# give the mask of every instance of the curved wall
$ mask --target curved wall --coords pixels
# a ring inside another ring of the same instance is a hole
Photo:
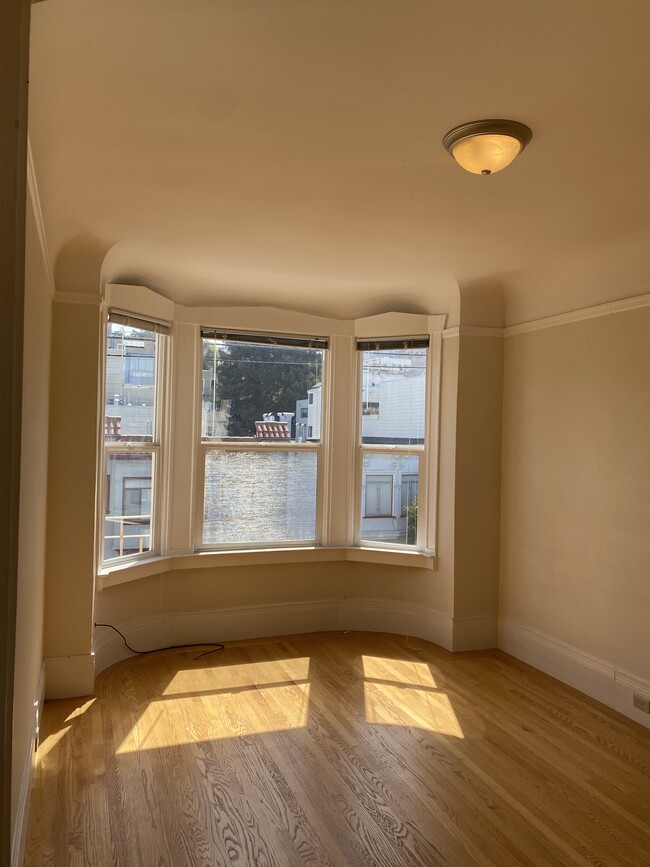
[[[139,650],[182,644],[231,640],[326,630],[384,631],[419,636],[451,649],[452,619],[444,574],[426,569],[336,561],[332,562],[229,567],[171,572],[108,588],[97,593],[95,621],[114,624],[126,635],[131,646]],[[96,673],[129,654],[118,634],[104,627],[96,627],[95,634]]]

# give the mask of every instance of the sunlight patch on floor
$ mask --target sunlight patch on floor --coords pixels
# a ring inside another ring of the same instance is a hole
[[[408,660],[384,658],[364,655],[362,661],[364,676],[367,679],[383,680],[396,682],[407,685],[420,686],[435,688],[436,684],[428,664]]]
[[[177,672],[162,693],[165,696],[196,694],[197,680],[205,684],[206,691],[238,689],[244,687],[260,687],[271,684],[279,684],[293,681],[299,682],[308,680],[310,657],[293,658],[227,665],[221,665],[199,669],[194,668]]]
[[[308,722],[310,687],[308,680],[309,657],[180,671],[174,676],[161,696],[144,707],[139,718],[115,752],[119,755],[145,750],[177,746],[208,741],[304,728]]]
[[[362,660],[364,672],[364,695],[366,721],[371,724],[391,725],[415,727],[432,732],[460,738],[464,736],[447,694],[438,690],[428,666],[423,663],[363,656]]]
[[[43,761],[52,750],[64,737],[71,730],[71,725],[68,725],[49,735],[39,743],[38,748],[37,759],[39,763]]]
[[[85,702],[75,709],[67,716],[65,721],[69,722],[85,713],[95,703],[97,699],[94,697]]]

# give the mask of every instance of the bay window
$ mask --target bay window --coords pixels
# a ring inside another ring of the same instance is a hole
[[[276,549],[270,556],[277,563],[299,558],[331,560],[335,548],[341,559],[388,563],[402,562],[430,568],[435,547],[436,461],[441,338],[435,335],[445,318],[393,313],[351,322],[287,313],[288,333],[254,331],[267,321],[282,329],[281,314],[234,308],[215,310],[183,308],[144,290],[134,297],[130,287],[114,286],[108,291],[103,376],[102,450],[98,468],[98,556],[100,573],[114,583],[151,573],[155,565],[142,562],[133,570],[122,568],[150,558],[181,558],[184,568],[260,561],[255,549]],[[413,326],[424,336],[395,338],[388,335]],[[175,320],[173,337],[162,318],[169,316]],[[126,301],[132,301],[139,313],[123,313]]]

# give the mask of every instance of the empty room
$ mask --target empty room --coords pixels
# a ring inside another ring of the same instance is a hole
[[[3,217],[0,393],[7,420],[0,427],[3,711],[0,863],[18,867],[298,867],[636,867],[650,862],[650,365],[650,5],[644,0],[403,0],[6,0],[2,28]]]

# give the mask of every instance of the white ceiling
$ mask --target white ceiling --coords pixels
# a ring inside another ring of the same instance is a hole
[[[501,312],[487,301],[503,288],[507,324],[650,291],[650,3],[645,0],[140,0],[47,0],[32,7],[30,136],[50,255],[58,288],[97,292],[100,268],[109,280],[146,283],[182,304],[267,304],[344,317],[389,310],[438,312],[452,308],[460,287],[464,322],[496,325]],[[533,128],[533,142],[509,169],[488,179],[463,172],[440,146],[443,134],[457,123],[491,116],[518,119]]]

